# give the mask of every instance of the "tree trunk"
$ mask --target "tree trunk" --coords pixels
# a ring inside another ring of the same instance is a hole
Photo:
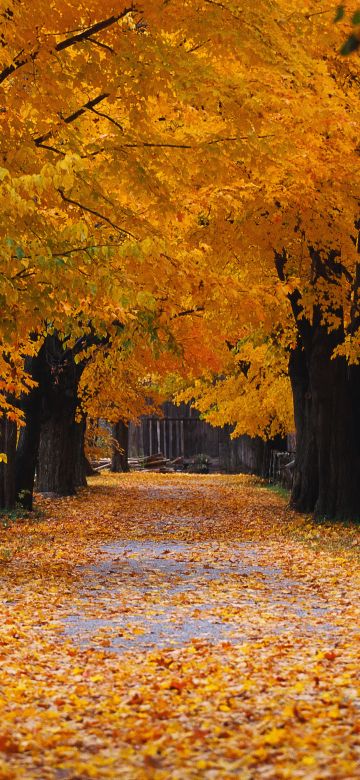
[[[42,425],[40,439],[39,455],[37,477],[37,491],[45,493],[53,493],[60,496],[67,496],[74,495],[76,491],[75,472],[76,434],[75,411],[71,402],[67,403],[66,398],[64,403],[59,403],[58,410],[54,409],[50,418]]]
[[[16,424],[3,416],[0,421],[0,453],[5,454],[7,458],[7,462],[0,462],[0,508],[5,509],[11,509],[15,507],[16,501],[15,476],[15,458],[16,450],[17,428]]]
[[[318,492],[318,468],[316,438],[313,417],[312,398],[308,368],[305,353],[300,343],[291,353],[289,364],[289,373],[292,387],[296,433],[296,450],[291,501],[291,505],[299,511],[304,512],[313,512],[316,503]]]
[[[40,491],[54,493],[60,495],[73,495],[77,484],[84,484],[85,476],[84,471],[79,471],[79,461],[77,455],[82,447],[82,443],[75,417],[77,408],[77,394],[79,381],[86,364],[86,357],[76,362],[76,356],[92,345],[103,345],[107,338],[100,339],[92,331],[81,336],[74,345],[68,348],[56,334],[47,336],[36,357],[27,359],[26,370],[38,384],[28,395],[24,395],[20,403],[25,415],[26,426],[21,432],[17,454],[16,477],[16,490],[24,507],[31,509],[34,483],[35,467],[37,471],[37,486]]]
[[[118,446],[114,445],[112,458],[111,469],[112,472],[129,472],[128,457],[128,446],[129,434],[128,425],[122,421],[120,421],[114,425],[112,431],[112,435]]]
[[[16,458],[16,490],[19,502],[27,509],[32,509],[35,473],[37,469],[37,488],[42,492],[51,492],[61,495],[72,495],[75,491],[75,448],[76,428],[75,417],[77,402],[77,388],[82,368],[76,364],[71,350],[65,351],[60,340],[56,335],[47,336],[36,357],[29,359],[26,366],[27,371],[38,385],[22,398],[20,404],[25,416],[25,427],[21,430]]]
[[[76,364],[72,350],[64,350],[60,339],[56,335],[47,337],[45,342],[47,370],[42,378],[42,418],[37,473],[37,488],[40,492],[53,493],[61,496],[74,495],[76,491],[76,479],[75,475],[76,453],[79,446],[78,425],[75,420],[77,405],[77,389],[82,370],[81,364]]]
[[[297,349],[291,359],[289,369],[293,388],[295,417],[297,434],[297,451],[291,504],[300,511],[314,511],[316,516],[343,519],[360,519],[360,365],[348,366],[343,357],[331,358],[337,339],[336,333],[329,333],[320,325],[315,325],[303,351]]]
[[[86,477],[92,476],[96,476],[98,474],[92,466],[90,461],[86,455],[85,458],[85,473]]]
[[[76,423],[75,432],[75,487],[87,487],[87,482],[86,478],[87,472],[87,468],[84,448],[86,427],[86,419],[84,416],[80,422]]]
[[[338,328],[330,331],[324,325],[321,303],[314,304],[311,320],[305,316],[300,289],[288,294],[298,334],[298,345],[291,355],[289,369],[293,392],[297,445],[291,503],[299,511],[314,512],[316,516],[338,519],[360,519],[360,365],[348,365],[344,357],[333,357],[336,347],[343,343],[345,336],[344,314],[340,302],[332,311],[338,321]],[[340,251],[330,250],[324,258],[320,250],[308,246],[311,267],[311,283],[316,291],[318,283],[338,285],[345,279],[353,285],[353,310],[351,314],[351,334],[355,334],[360,326],[359,309],[360,265],[353,278],[342,264]],[[287,252],[275,252],[275,266],[281,282],[286,281]]]
[[[34,387],[28,394],[24,394],[20,400],[20,407],[24,414],[25,426],[21,428],[16,455],[16,493],[18,502],[26,509],[33,510],[33,493],[40,438],[41,414],[41,377],[44,371],[45,353],[44,355],[44,344],[36,357],[26,359],[25,368],[33,380],[38,381],[38,386]]]

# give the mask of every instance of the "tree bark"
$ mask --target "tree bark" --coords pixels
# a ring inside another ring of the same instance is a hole
[[[44,423],[41,429],[36,489],[43,493],[53,493],[60,496],[70,496],[76,493],[75,472],[75,451],[76,447],[75,414],[71,404],[66,402],[58,405],[58,411],[53,410],[51,417]]]
[[[76,422],[75,433],[75,487],[87,487],[87,482],[86,478],[87,474],[87,469],[84,446],[85,442],[86,423],[86,419],[84,416],[80,422]]]
[[[43,344],[36,358],[26,358],[25,367],[28,374],[39,384],[28,393],[22,396],[19,404],[24,414],[25,426],[21,428],[16,455],[15,471],[16,475],[16,493],[18,502],[26,509],[33,510],[33,493],[40,438],[41,416],[41,378],[45,368],[45,349]]]
[[[74,495],[76,491],[76,480],[75,469],[77,448],[79,447],[78,436],[78,425],[75,420],[77,407],[77,392],[83,366],[75,363],[73,350],[64,350],[61,340],[56,336],[47,336],[45,343],[46,357],[46,369],[42,377],[42,415],[36,485],[39,492],[53,493],[62,496]]]
[[[7,456],[7,462],[0,462],[0,508],[5,509],[14,509],[16,502],[15,475],[15,458],[16,450],[17,428],[16,424],[3,416],[0,421],[0,452]]]
[[[316,438],[314,425],[309,373],[305,353],[301,343],[292,351],[289,362],[289,373],[292,387],[296,433],[296,451],[291,500],[291,505],[299,511],[308,513],[313,511],[316,503],[318,492],[318,468]]]
[[[294,399],[294,407],[297,437],[297,448],[291,504],[299,511],[314,512],[316,516],[338,519],[360,519],[360,365],[349,366],[343,357],[331,358],[337,341],[336,334],[327,332],[321,325],[315,325],[304,349],[298,348],[292,356],[289,367]]]
[[[91,330],[77,340],[73,346],[69,347],[55,334],[46,337],[36,357],[27,359],[26,371],[38,384],[29,394],[22,397],[20,405],[24,412],[26,424],[20,436],[16,462],[16,491],[23,506],[32,509],[35,468],[37,472],[37,487],[42,492],[50,492],[59,495],[73,495],[77,484],[84,484],[85,476],[85,465],[80,467],[77,455],[83,446],[78,425],[75,420],[77,408],[77,394],[79,382],[87,361],[86,356],[76,363],[76,356],[91,346],[100,346],[106,343],[107,337],[100,338]]]
[[[86,455],[85,458],[85,473],[86,477],[92,476],[96,476],[98,474],[92,466],[90,461]]]
[[[345,335],[344,317],[341,303],[331,312],[338,318],[338,328],[329,331],[324,324],[321,303],[314,304],[311,321],[304,314],[300,290],[295,290],[288,295],[298,333],[298,345],[290,356],[289,371],[293,393],[297,446],[291,504],[299,511],[314,512],[316,516],[343,520],[360,519],[360,365],[348,365],[345,358],[340,356],[334,357],[335,348],[343,343]],[[350,325],[352,334],[356,333],[360,325],[359,310],[360,266],[353,279],[342,263],[340,253],[335,250],[330,250],[324,259],[320,251],[308,246],[311,265],[311,283],[316,291],[317,282],[335,285],[341,284],[344,278],[353,284],[353,308]],[[275,266],[281,282],[286,280],[287,253],[285,249],[280,253],[275,253]]]
[[[118,446],[114,445],[112,458],[111,469],[112,472],[129,472],[128,455],[128,448],[129,434],[128,425],[122,421],[120,421],[114,425],[112,429],[112,435]]]

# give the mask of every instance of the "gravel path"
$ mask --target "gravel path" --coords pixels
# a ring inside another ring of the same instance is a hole
[[[218,495],[206,486],[186,489],[165,484],[157,487],[139,486],[138,494],[142,515],[148,511],[147,537],[162,535],[162,541],[124,539],[101,547],[99,564],[77,568],[80,579],[79,593],[72,614],[65,619],[65,631],[76,642],[85,646],[105,646],[120,653],[132,650],[180,646],[191,640],[205,640],[214,644],[225,642],[239,644],[264,637],[284,635],[291,630],[292,635],[323,634],[327,641],[334,642],[340,629],[336,624],[337,615],[326,595],[304,581],[290,577],[283,570],[283,562],[287,567],[292,550],[291,542],[284,548],[283,542],[228,542],[211,540],[182,542],[173,540],[174,530],[177,537],[190,528],[201,528],[204,524],[204,515],[177,514],[184,499],[189,506],[193,497],[199,510],[199,497],[202,493],[213,505],[214,518],[218,510]],[[164,516],[164,496],[168,507],[168,516]],[[206,517],[210,511],[207,503]],[[298,552],[294,545],[293,554]]]

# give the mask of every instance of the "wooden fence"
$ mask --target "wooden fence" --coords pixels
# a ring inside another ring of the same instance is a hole
[[[130,423],[129,440],[129,453],[131,457],[146,457],[162,453],[166,458],[173,459],[178,457],[191,458],[202,453],[216,462],[220,470],[233,473],[250,472],[266,477],[269,475],[272,450],[283,451],[287,449],[286,440],[279,437],[267,443],[258,437],[242,436],[236,439],[231,439],[232,426],[213,427],[201,419],[197,411],[184,404],[178,407],[168,402],[163,405],[163,417],[143,416],[138,427]]]

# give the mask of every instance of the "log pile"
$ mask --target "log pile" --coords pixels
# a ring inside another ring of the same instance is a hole
[[[128,462],[131,471],[143,470],[160,472],[161,473],[169,473],[177,471],[184,471],[202,473],[208,473],[208,471],[219,471],[219,465],[218,460],[207,458],[201,455],[188,458],[181,456],[171,459],[164,456],[162,452],[148,456],[136,458],[129,458]],[[111,468],[111,458],[104,458],[91,461],[91,467],[95,473]]]

